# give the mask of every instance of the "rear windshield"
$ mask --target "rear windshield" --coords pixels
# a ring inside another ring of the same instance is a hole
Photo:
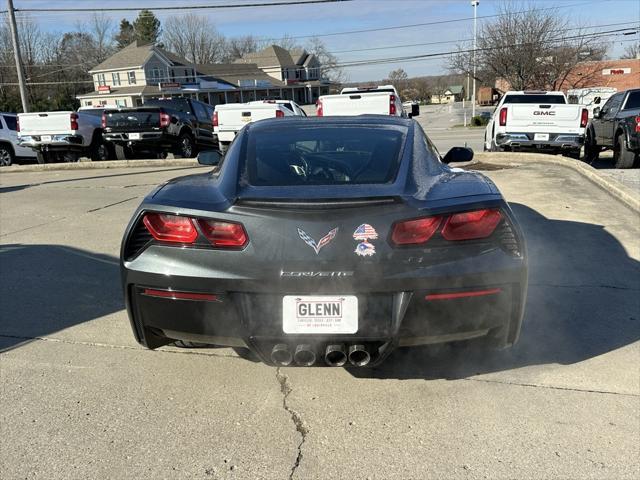
[[[395,177],[398,169],[400,152],[406,133],[405,127],[385,128],[342,125],[329,127],[298,127],[285,130],[277,129],[262,129],[250,132],[248,136],[245,175],[249,184],[256,186],[324,185],[341,185],[379,183],[390,183]]]
[[[4,115],[3,117],[7,125],[7,128],[11,130],[16,131],[17,129],[17,120],[15,116]]]
[[[636,109],[640,108],[640,90],[629,93],[627,101],[625,105],[624,110]]]
[[[525,95],[507,95],[505,98],[503,103],[508,104],[566,104],[564,96],[560,95],[534,94],[527,94]]]
[[[127,127],[150,126],[148,125],[158,126],[160,121],[159,115],[159,111],[151,111],[147,112],[143,111],[118,111],[114,112],[106,112],[106,124],[111,127]]]

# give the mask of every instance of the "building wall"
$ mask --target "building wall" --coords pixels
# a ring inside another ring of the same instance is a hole
[[[104,75],[106,85],[117,88],[113,82],[113,73],[120,73],[120,87],[139,85],[145,85],[145,73],[143,69],[139,68],[129,68],[129,69],[109,71],[93,74],[94,87],[97,91],[99,84],[99,78],[100,74]],[[136,82],[135,84],[130,83],[128,75],[131,71],[135,72]]]
[[[126,96],[109,96],[97,94],[97,95],[87,98],[83,98],[80,100],[81,104],[81,107],[87,107],[91,106],[93,107],[101,105],[129,107],[137,106],[135,100],[140,97]]]

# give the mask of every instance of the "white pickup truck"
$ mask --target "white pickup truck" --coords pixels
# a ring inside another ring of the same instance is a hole
[[[33,149],[37,157],[38,163],[47,163],[55,161],[76,162],[82,156],[88,157],[92,160],[107,160],[112,157],[109,145],[104,142],[102,135],[102,118],[103,108],[88,107],[75,112],[70,111],[50,112],[24,113],[18,114],[18,141],[21,146]]]
[[[222,152],[226,151],[238,132],[248,123],[264,119],[291,116],[307,116],[304,112],[295,102],[288,100],[266,100],[244,103],[234,103],[217,105],[214,112],[213,123],[214,135],[217,135],[220,149]]]
[[[404,117],[408,116],[405,111],[399,95],[393,85],[383,85],[374,87],[354,87],[344,88],[339,95],[326,95],[322,96],[318,99],[316,112],[318,116],[351,116],[367,114],[374,114]]]
[[[510,91],[505,94],[498,104],[485,130],[484,150],[501,151],[533,150],[554,153],[561,153],[576,159],[580,157],[580,149],[584,143],[585,131],[588,120],[588,111],[583,105],[569,105],[563,92],[529,91]]]

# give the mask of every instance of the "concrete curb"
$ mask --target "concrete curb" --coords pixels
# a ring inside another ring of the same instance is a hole
[[[120,160],[95,162],[89,161],[82,161],[75,163],[60,163],[29,165],[14,165],[0,169],[0,173],[36,172],[41,171],[74,170],[110,169],[117,168],[161,167],[170,167],[174,166],[191,167],[199,166],[196,159],[156,159],[154,160]]]
[[[581,161],[552,155],[532,153],[492,152],[477,152],[472,162],[464,164],[459,164],[458,166],[473,169],[473,165],[480,163],[488,164],[496,166],[520,166],[529,163],[544,163],[558,165],[575,171],[582,175],[636,212],[640,212],[640,194],[630,188],[611,178],[610,178],[588,164]]]

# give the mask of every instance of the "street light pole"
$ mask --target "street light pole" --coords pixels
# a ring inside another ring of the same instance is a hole
[[[12,39],[17,72],[20,95],[21,95],[22,107],[25,113],[29,111],[29,106],[21,60],[20,49],[15,16],[15,12],[12,0],[8,0],[8,11],[10,19],[10,26]]]
[[[477,42],[476,38],[477,34],[477,7],[480,3],[479,0],[471,0],[471,5],[474,10],[474,16],[473,33],[474,37],[473,44],[473,79],[472,102],[472,118],[475,117],[476,103],[476,50]]]

